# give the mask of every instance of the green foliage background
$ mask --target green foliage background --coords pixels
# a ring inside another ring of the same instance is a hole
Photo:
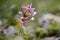
[[[15,20],[17,14],[18,16],[18,11],[22,10],[21,9],[20,6],[21,8],[22,3],[26,2],[26,0],[0,0],[0,19],[3,23],[3,25],[9,24],[10,25],[14,25],[16,28],[17,29],[20,28],[16,25],[16,21]],[[35,17],[35,20],[33,21],[28,20],[30,21],[28,21],[30,25],[34,26],[35,27],[36,27],[36,35],[38,33],[42,33],[40,34],[39,34],[38,38],[37,39],[41,38],[40,37],[40,35],[42,35],[44,32],[45,31],[42,32],[39,28],[37,31],[37,28],[41,27],[38,25],[38,17],[42,16],[42,14],[45,14],[43,13],[54,11],[55,13],[55,10],[60,10],[60,0],[29,0],[29,2],[32,2],[34,8],[35,6],[37,13]],[[18,34],[24,37],[25,39],[26,37],[26,40],[30,40],[27,38],[29,38],[31,37],[27,34],[28,35],[24,34],[24,32],[19,31],[19,33],[14,33],[16,34],[14,36],[17,34]],[[53,24],[48,25],[52,27],[53,25],[54,27],[52,28],[56,28],[57,27],[57,23],[56,22]],[[6,34],[4,37],[7,38],[7,40],[8,40],[8,39],[8,37],[6,37]],[[1,39],[1,40],[5,40],[6,39]],[[19,29],[22,30],[24,29]],[[50,31],[49,29],[48,31]],[[22,33],[20,33],[20,32],[21,32]],[[1,35],[0,34],[0,36],[1,36]],[[7,35],[8,36],[10,35]],[[12,37],[13,37],[13,36],[12,35]],[[18,28],[17,28],[17,27],[18,27]]]

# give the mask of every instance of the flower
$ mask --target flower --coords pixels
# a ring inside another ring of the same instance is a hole
[[[19,11],[19,14],[26,14],[26,12],[29,12],[27,14],[31,15],[32,14],[35,12],[35,8],[32,8],[32,4],[33,3],[29,4],[26,6],[27,5],[22,5],[21,7],[22,11]]]
[[[21,8],[23,10],[18,12],[18,13],[23,15],[23,17],[18,18],[18,20],[21,24],[22,25],[26,26],[25,25],[25,21],[29,19],[34,20],[34,17],[36,13],[35,8],[32,8],[32,3],[31,3],[27,5],[22,5]]]
[[[23,26],[25,26],[25,22],[27,19],[28,18],[21,17],[19,18],[18,19],[19,23]]]

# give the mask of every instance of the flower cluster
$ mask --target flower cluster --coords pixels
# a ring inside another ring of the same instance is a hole
[[[18,18],[18,20],[23,26],[25,23],[25,21],[29,19],[34,20],[34,18],[33,18],[36,13],[35,8],[32,8],[32,3],[31,3],[27,5],[22,5],[21,8],[22,11],[20,11],[17,13],[24,15],[22,17]]]

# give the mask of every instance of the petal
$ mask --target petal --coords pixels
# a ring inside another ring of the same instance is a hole
[[[21,7],[23,10],[27,10],[29,8],[27,6],[23,6]]]
[[[34,10],[35,10],[35,8],[31,8]]]
[[[32,16],[35,16],[37,12],[34,12]]]
[[[20,11],[17,13],[22,14],[22,12]]]
[[[34,13],[34,9],[30,8],[32,9],[29,9],[30,14],[31,13]]]
[[[32,8],[32,3],[28,5],[28,8]]]
[[[20,23],[25,23],[22,21],[23,17],[22,17],[18,19]]]
[[[34,17],[33,17],[29,20],[34,20]]]

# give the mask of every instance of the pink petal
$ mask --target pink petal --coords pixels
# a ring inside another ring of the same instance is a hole
[[[22,17],[18,19],[20,21],[18,22],[25,23],[21,20],[24,18]]]
[[[17,13],[22,14],[22,12],[20,11]]]
[[[29,10],[30,13],[34,13],[34,8],[32,8],[30,9]]]
[[[29,8],[25,6],[20,7],[25,10],[27,10]]]

